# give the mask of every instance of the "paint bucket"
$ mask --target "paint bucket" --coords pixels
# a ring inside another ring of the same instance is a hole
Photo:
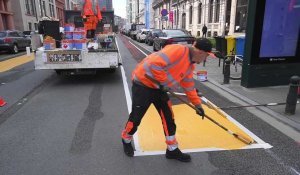
[[[197,73],[197,79],[202,82],[207,81],[207,71],[203,70],[199,71]]]
[[[74,31],[85,32],[85,29],[82,27],[77,27],[79,28],[75,28]]]
[[[82,40],[73,40],[73,48],[80,50],[86,50],[87,48],[86,44],[86,40],[84,39],[80,39]]]
[[[61,44],[61,48],[64,50],[68,50],[73,49],[73,40],[62,40]]]
[[[67,32],[73,32],[75,27],[74,24],[65,24],[64,27],[64,31]]]
[[[56,46],[55,42],[49,41],[44,41],[43,44],[44,49],[47,50],[52,50],[56,48]]]
[[[65,32],[64,37],[65,35],[65,39],[73,39],[73,32]]]
[[[78,40],[85,39],[85,32],[79,31],[74,31],[73,34],[73,38],[74,40]]]

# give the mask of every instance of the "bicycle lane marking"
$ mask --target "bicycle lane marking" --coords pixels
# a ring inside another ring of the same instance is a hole
[[[230,122],[235,125],[239,128],[244,132],[250,136],[257,142],[256,144],[248,145],[244,146],[238,149],[247,149],[262,148],[267,149],[273,147],[267,143],[266,143],[259,138],[254,134],[246,128],[236,121],[231,117],[227,114]],[[160,150],[155,151],[151,150],[152,151],[146,151],[142,149],[140,144],[139,141],[139,131],[137,131],[134,135],[135,155],[136,156],[155,155],[163,154],[166,152],[163,150],[164,151]],[[208,147],[209,148],[184,149],[183,148],[183,152],[198,152],[215,151],[228,150],[226,149],[212,147]],[[132,45],[138,49],[142,53],[146,56],[148,55],[140,49],[136,47],[133,43],[129,41],[131,45]],[[124,72],[124,77],[125,79],[122,81],[126,81],[126,79],[125,73],[123,68],[122,67],[122,72]],[[126,101],[130,101],[128,105],[130,105],[130,109],[129,110],[131,109],[131,99]],[[126,96],[126,97],[130,98],[130,95]],[[129,89],[124,91],[128,91],[129,94]],[[126,87],[128,88],[128,84]],[[143,137],[142,140],[144,140]],[[165,143],[163,142],[162,142],[163,144]],[[142,145],[144,144],[143,142]]]

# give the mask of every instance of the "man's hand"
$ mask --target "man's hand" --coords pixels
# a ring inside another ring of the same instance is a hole
[[[197,105],[195,106],[197,110],[196,113],[201,116],[202,116],[202,121],[204,119],[205,115],[205,114],[204,110],[201,105]]]

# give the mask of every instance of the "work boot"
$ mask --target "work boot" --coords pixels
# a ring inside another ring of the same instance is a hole
[[[124,152],[127,156],[132,157],[133,157],[134,153],[134,150],[131,143],[132,142],[128,143],[124,142],[123,138],[122,140]]]
[[[166,158],[169,159],[174,159],[184,162],[190,162],[191,160],[191,158],[189,154],[182,153],[177,147],[175,150],[171,151],[170,152],[167,148],[166,153]]]

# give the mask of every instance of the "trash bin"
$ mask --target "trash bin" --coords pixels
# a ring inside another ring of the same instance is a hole
[[[236,37],[236,55],[240,55],[244,56],[244,52],[245,42],[245,36],[239,36],[241,37]]]
[[[227,42],[225,38],[226,37],[221,36],[218,36],[214,37],[216,41],[216,50],[220,52],[223,56],[226,56],[227,54]]]
[[[236,51],[235,44],[235,37],[233,36],[228,36],[226,37],[227,43],[227,55],[235,55]]]

